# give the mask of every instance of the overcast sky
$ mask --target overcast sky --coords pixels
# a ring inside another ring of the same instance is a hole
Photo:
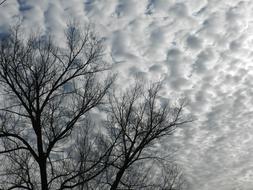
[[[252,190],[253,184],[253,47],[253,1],[249,0],[242,1],[238,0],[17,0],[7,0],[0,8],[0,33],[4,32],[8,26],[20,20],[27,32],[39,28],[42,32],[54,34],[56,40],[61,40],[66,23],[74,19],[82,23],[93,23],[99,35],[104,39],[106,50],[106,56],[109,61],[113,62],[114,70],[119,72],[119,83],[125,84],[131,78],[137,74],[149,80],[161,78],[166,82],[162,94],[167,97],[186,97],[189,103],[188,110],[199,119],[192,124],[178,129],[173,138],[168,140],[168,146],[173,146],[174,156],[184,173],[190,186],[190,190]]]

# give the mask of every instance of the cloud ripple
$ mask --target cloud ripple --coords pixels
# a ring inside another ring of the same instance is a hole
[[[147,79],[164,78],[166,84],[162,94],[174,97],[178,95],[186,96],[189,100],[189,111],[199,119],[191,125],[177,131],[175,135],[165,147],[172,145],[176,151],[175,155],[178,162],[182,167],[189,183],[189,189],[209,190],[214,189],[227,190],[252,189],[253,181],[253,123],[253,69],[252,62],[253,54],[252,50],[253,34],[253,5],[252,1],[228,0],[221,1],[215,0],[126,0],[57,0],[53,1],[27,0],[8,0],[0,9],[0,33],[4,34],[9,24],[21,20],[27,32],[37,27],[46,33],[53,33],[56,40],[60,40],[67,22],[71,19],[76,19],[82,23],[93,22],[98,32],[105,40],[107,53],[114,63],[114,69],[121,73],[120,82],[125,83],[131,78],[138,74]]]

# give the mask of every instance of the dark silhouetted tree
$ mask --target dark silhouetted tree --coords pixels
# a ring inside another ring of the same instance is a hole
[[[182,116],[183,104],[175,106],[160,102],[159,93],[162,86],[160,82],[153,84],[145,90],[142,84],[138,83],[122,94],[109,92],[115,77],[108,77],[104,72],[109,69],[109,65],[103,60],[103,48],[100,41],[89,29],[83,30],[72,25],[66,29],[63,48],[55,44],[51,37],[37,36],[23,39],[18,27],[14,28],[0,43],[0,82],[1,86],[0,123],[0,156],[2,163],[0,177],[1,189],[38,189],[47,190],[80,189],[84,190],[95,189],[156,189],[179,190],[182,186],[183,182],[181,174],[172,162],[162,155],[158,154],[160,150],[155,148],[163,138],[171,135],[178,126],[190,121]],[[93,109],[98,109],[100,114],[107,114],[107,120],[98,122],[100,118],[96,118],[89,112]]]
[[[110,105],[108,111],[107,109],[108,118],[106,125],[108,129],[110,138],[114,142],[116,142],[111,155],[113,169],[110,167],[108,172],[106,178],[111,190],[122,189],[167,189],[169,190],[181,188],[181,175],[175,167],[171,167],[173,163],[162,156],[160,156],[155,148],[163,138],[170,136],[178,126],[192,121],[181,116],[184,104],[182,103],[177,106],[172,106],[168,103],[159,101],[159,92],[162,86],[161,82],[152,84],[148,89],[145,89],[143,84],[138,83],[133,87],[129,89],[122,95],[110,95],[109,98]]]
[[[2,183],[6,189],[38,189],[40,186],[42,190],[55,189],[62,189],[75,187],[93,178],[103,171],[105,167],[102,163],[108,156],[111,148],[107,147],[96,154],[92,150],[94,159],[88,162],[85,157],[73,162],[69,153],[64,151],[70,144],[73,139],[72,133],[82,125],[86,125],[90,122],[85,122],[88,112],[92,109],[103,103],[103,99],[114,79],[105,77],[103,82],[98,80],[98,73],[102,79],[102,72],[109,68],[102,58],[103,49],[101,43],[93,34],[89,29],[83,31],[74,26],[69,26],[65,33],[66,48],[57,47],[50,37],[45,37],[41,36],[31,37],[27,40],[21,39],[21,34],[18,27],[12,30],[9,36],[2,40],[0,46],[0,67],[1,99],[0,120],[1,118],[0,134],[2,153],[5,160],[3,178]],[[76,178],[82,175],[83,177],[82,181]],[[84,148],[90,149],[94,144]],[[84,168],[84,161],[87,161]],[[71,167],[72,163],[76,167]]]

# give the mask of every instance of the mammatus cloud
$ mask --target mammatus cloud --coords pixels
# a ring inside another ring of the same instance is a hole
[[[140,75],[145,78],[151,80],[163,78],[165,83],[162,95],[173,97],[180,95],[188,97],[189,102],[188,110],[195,115],[197,119],[191,126],[186,126],[178,130],[173,138],[163,148],[175,148],[175,158],[182,167],[189,184],[189,189],[194,190],[198,189],[205,190],[217,189],[226,190],[252,189],[253,181],[253,123],[253,67],[252,63],[253,55],[253,17],[252,13],[253,3],[249,0],[226,0],[222,1],[214,0],[109,0],[57,0],[53,1],[27,0],[9,0],[0,7],[0,30],[3,35],[9,24],[21,21],[27,33],[39,27],[42,32],[53,33],[55,39],[60,41],[65,26],[72,19],[77,20],[81,23],[93,22],[96,29],[105,42],[108,59],[114,63],[114,70],[119,72],[119,82],[124,84],[136,75]]]

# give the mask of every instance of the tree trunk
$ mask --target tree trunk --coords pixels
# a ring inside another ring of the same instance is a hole
[[[40,170],[41,186],[41,190],[48,190],[48,185],[47,176],[47,172],[46,159],[42,159],[39,163]]]
[[[47,157],[46,157],[43,149],[43,145],[42,134],[40,125],[40,115],[38,114],[39,116],[38,116],[36,125],[35,125],[37,129],[36,133],[37,137],[37,146],[39,155],[38,160],[38,162],[40,170],[41,186],[41,190],[48,190],[49,188],[48,189],[47,172]]]
[[[122,167],[124,168],[121,168],[119,172],[117,173],[116,178],[111,187],[110,190],[117,190],[117,188],[124,173],[126,169],[126,167]]]

